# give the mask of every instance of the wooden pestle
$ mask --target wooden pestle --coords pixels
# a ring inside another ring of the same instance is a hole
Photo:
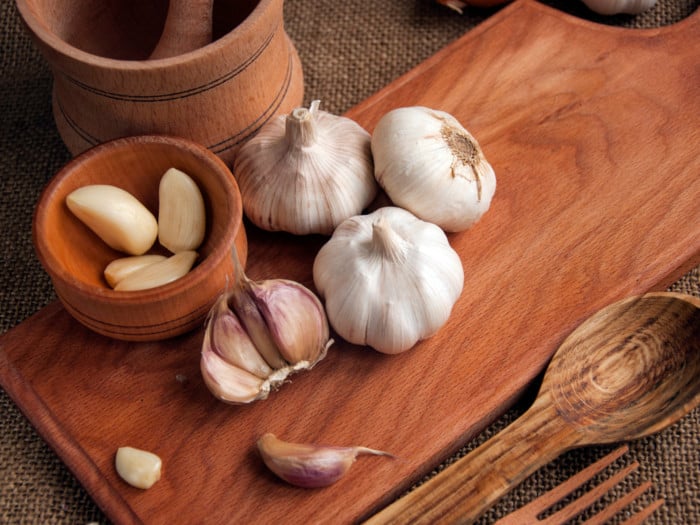
[[[158,43],[151,54],[149,59],[159,59],[172,57],[192,51],[204,46],[212,41],[212,24],[213,0],[170,0],[163,31]]]

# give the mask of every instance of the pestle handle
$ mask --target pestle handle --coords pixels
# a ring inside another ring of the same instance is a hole
[[[212,26],[213,0],[170,0],[163,31],[157,45],[151,54],[150,59],[168,58],[192,51],[210,43],[212,39]]]
[[[480,446],[448,467],[440,473],[369,519],[366,525],[393,524],[472,523],[503,496],[530,475],[570,448],[584,443],[579,442],[583,436],[578,435],[558,417],[555,409],[551,403],[549,394],[545,393],[517,420]]]

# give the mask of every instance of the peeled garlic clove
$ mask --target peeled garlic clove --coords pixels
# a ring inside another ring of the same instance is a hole
[[[178,279],[187,274],[192,267],[198,255],[195,251],[183,251],[158,262],[148,265],[133,272],[119,282],[114,288],[116,291],[132,291],[148,289],[167,284]]]
[[[302,361],[314,363],[325,348],[329,339],[329,329],[323,306],[318,298],[307,288],[297,282],[281,279],[250,283],[250,292],[264,319],[270,334],[283,358],[290,363],[298,363]]]
[[[150,488],[161,476],[162,461],[156,454],[131,447],[120,447],[117,451],[115,458],[115,465],[117,472],[122,479],[131,485],[137,488],[146,489]]]
[[[109,285],[113,288],[122,280],[133,272],[151,264],[165,260],[165,255],[143,255],[126,257],[117,259],[108,264],[104,271],[105,277]]]
[[[158,224],[153,214],[129,192],[115,186],[98,184],[84,186],[73,191],[66,197],[66,203],[71,212],[113,249],[133,255],[140,255],[146,252],[154,243],[158,233]]]
[[[380,455],[394,457],[389,453],[364,447],[349,447],[327,446],[284,442],[271,433],[266,433],[257,441],[257,447],[266,466],[279,477],[290,484],[307,488],[315,488],[327,486],[334,483],[346,474],[358,455],[364,454]]]
[[[260,399],[265,399],[269,392],[269,383],[262,379],[236,366],[230,364],[210,348],[205,347],[201,354],[200,367],[202,376],[208,389],[221,401],[234,404],[244,404]]]
[[[230,310],[227,301],[227,294],[222,294],[212,309],[210,321],[207,325],[203,347],[203,353],[210,350],[216,353],[229,363],[259,377],[264,379],[270,376],[273,371],[260,354],[251,340],[237,316]]]
[[[239,149],[235,162],[234,171],[241,193],[245,213],[252,222],[261,228],[274,231],[280,230],[301,235],[314,233],[329,234],[344,219],[359,213],[371,202],[378,190],[373,171],[369,133],[350,119],[319,110],[320,101],[313,101],[309,109],[297,108],[288,115],[272,120]]]
[[[446,231],[460,231],[468,228],[478,221],[489,208],[496,189],[496,177],[493,169],[486,159],[476,139],[452,116],[445,112],[422,107],[405,107],[390,111],[381,118],[374,130],[371,143],[377,181],[395,205],[407,209],[421,219],[436,224]]]
[[[419,219],[406,210],[395,207],[384,207],[370,214],[350,218],[341,224],[327,243],[319,250],[313,265],[313,277],[316,288],[324,299],[328,319],[337,333],[351,343],[369,346],[382,353],[395,354],[411,349],[418,341],[431,336],[446,323],[463,288],[464,274],[460,256],[452,249],[444,232],[434,224]]]
[[[638,14],[652,8],[656,4],[656,0],[583,0],[583,3],[591,10],[603,15],[626,14]]]
[[[185,173],[175,168],[169,168],[160,180],[159,188],[158,239],[161,245],[174,253],[197,249],[204,239],[206,223],[206,216],[204,199],[195,181]]]

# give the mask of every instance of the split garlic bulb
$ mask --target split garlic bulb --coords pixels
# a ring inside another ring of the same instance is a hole
[[[331,342],[327,318],[322,304],[313,292],[299,283],[283,279],[252,281],[246,277],[238,260],[235,256],[236,278],[232,289],[223,293],[212,308],[208,318],[201,353],[200,368],[206,387],[219,399],[230,404],[243,404],[266,398],[271,391],[283,383],[290,374],[311,368],[324,357]]]
[[[240,190],[246,215],[255,225],[267,230],[288,232],[301,235],[315,233],[330,234],[337,225],[345,219],[361,212],[374,198],[378,189],[374,178],[369,133],[353,120],[319,110],[319,101],[314,101],[308,109],[301,107],[268,123],[258,134],[241,147],[234,163],[234,171]]]
[[[472,135],[449,113],[418,106],[400,108],[390,111],[381,118],[372,134],[371,147],[374,158],[376,179],[394,204],[410,211],[421,219],[436,224],[446,231],[460,231],[471,227],[488,210],[496,188],[495,172],[485,158],[479,145]]]
[[[321,248],[314,261],[313,274],[315,286],[324,299],[329,322],[338,334],[351,343],[370,346],[383,353],[394,354],[410,349],[419,341],[430,336],[446,323],[463,288],[464,274],[460,258],[450,245],[444,232],[434,224],[419,219],[406,210],[395,207],[384,207],[370,214],[352,217],[339,225],[328,242]]]

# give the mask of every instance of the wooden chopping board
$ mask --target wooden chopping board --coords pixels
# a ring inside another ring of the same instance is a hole
[[[603,27],[573,18],[529,0],[517,1],[348,113],[371,131],[382,114],[396,106],[424,105],[451,112],[476,136],[497,173],[498,187],[490,212],[471,230],[449,236],[465,267],[465,287],[449,322],[438,334],[403,355],[389,356],[339,342],[313,371],[297,376],[265,402],[237,408],[215,401],[203,385],[198,370],[202,330],[162,343],[124,343],[93,334],[73,320],[56,302],[0,337],[0,383],[115,523],[341,523],[357,521],[384,505],[504,412],[543,369],[556,347],[573,328],[594,311],[622,297],[666,286],[700,261],[700,68],[694,51],[700,30],[699,13],[670,28],[640,31]],[[304,490],[284,485],[265,470],[254,449],[255,438],[269,430],[288,440],[344,445],[359,444],[390,451],[401,458],[361,457],[345,479],[324,490]],[[286,277],[311,285],[311,263],[324,238],[265,234],[250,227],[249,275],[254,278]],[[134,490],[118,478],[112,465],[116,448],[125,444],[157,452],[164,460],[163,478],[149,491]]]

